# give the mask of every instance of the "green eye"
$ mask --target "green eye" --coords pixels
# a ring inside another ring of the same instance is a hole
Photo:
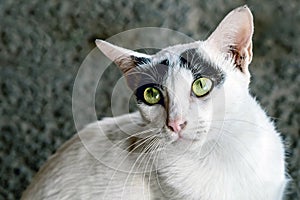
[[[209,93],[213,85],[213,83],[210,79],[203,77],[197,79],[193,82],[192,86],[192,90],[193,92],[197,97],[201,97]]]
[[[159,90],[153,87],[148,87],[144,90],[144,94],[143,92],[145,102],[151,104],[155,104],[159,102],[161,98],[161,95]]]

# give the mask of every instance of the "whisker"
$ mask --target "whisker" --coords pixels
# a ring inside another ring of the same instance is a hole
[[[125,182],[123,187],[122,196],[124,195],[124,191],[129,178],[132,173],[132,170],[133,172],[135,165],[136,167],[137,162],[139,162],[139,159],[143,156],[145,156],[143,152],[141,152],[139,156],[137,158],[133,164],[133,165],[130,170],[127,176],[126,177]],[[150,136],[145,140],[140,144],[143,144],[152,139],[155,137],[156,137],[156,135],[152,135]]]
[[[156,144],[154,151],[155,152],[154,157],[154,158],[151,165],[150,172],[148,180],[148,191],[150,191],[151,183],[151,177],[152,169],[156,160],[158,157],[160,153],[161,152],[157,151],[159,149],[160,145],[159,140]],[[155,169],[155,173],[157,172]]]
[[[111,151],[112,150],[114,151],[116,147],[120,145],[121,143],[126,142],[131,138],[144,134],[152,132],[156,130],[156,128],[152,128],[154,129],[143,130],[145,131],[138,132],[127,137],[121,140],[113,145],[105,151],[104,152],[103,154],[105,154]],[[124,149],[127,150],[129,149],[134,145],[136,144],[131,144],[128,148]]]
[[[114,177],[118,170],[121,166],[123,163],[127,158],[130,154],[129,152],[121,161],[115,170],[112,176],[111,177],[111,178],[108,184],[109,186],[111,182],[113,177]],[[132,151],[133,151],[137,148],[138,148],[142,145],[147,142],[147,139],[144,139],[144,142],[140,142],[139,145],[135,146]],[[129,148],[127,148],[121,152],[121,153],[125,151],[129,151],[127,150],[132,147],[127,147]],[[149,138],[148,139],[154,136],[151,135],[147,137]],[[117,158],[118,159],[118,157],[114,159],[114,162]],[[107,189],[106,187],[105,193],[106,193]],[[125,184],[124,187],[125,189]],[[135,145],[134,143],[133,145]],[[131,144],[130,146],[132,146]]]
[[[146,153],[149,151],[150,148],[150,154],[151,152],[152,146],[154,142],[154,140],[157,138],[155,137],[151,139],[150,142],[151,143],[147,143],[149,144],[143,149],[142,148],[142,153],[144,153],[145,154],[144,158],[141,160],[139,166],[138,164],[138,169],[142,163],[143,159],[146,158],[147,153],[146,155]],[[148,164],[147,162],[146,165]]]
[[[156,181],[158,185],[159,188],[164,196],[168,196],[167,195],[164,191],[162,186],[160,182],[159,176],[157,172],[157,171],[156,169],[156,174],[155,175]],[[173,174],[170,176],[172,177],[175,175]],[[160,155],[162,151],[159,151]]]
[[[152,149],[154,150],[152,152],[151,150],[151,155],[150,155],[148,160],[147,161],[145,169],[142,176],[143,177],[142,180],[143,184],[145,182],[145,178],[147,173],[147,169],[149,165],[150,159],[151,161],[152,156],[155,157],[157,144],[158,139],[157,138],[153,139],[156,141],[152,141],[151,148]],[[153,165],[153,160],[151,166],[150,164],[150,169],[149,180],[148,191],[150,191],[150,180],[151,172]],[[143,189],[143,193],[144,195],[144,191]]]

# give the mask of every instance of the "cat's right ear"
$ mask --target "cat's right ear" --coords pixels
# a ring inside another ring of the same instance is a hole
[[[242,6],[230,12],[221,22],[216,29],[207,40],[210,45],[214,46],[216,50],[221,51],[219,52],[224,53],[234,61],[236,67],[246,74],[249,74],[248,67],[252,59],[252,38],[254,27],[253,22],[253,18],[252,14],[250,10],[247,6]]]
[[[139,65],[145,64],[150,62],[151,58],[151,56],[146,54],[141,53],[127,49],[117,46],[105,41],[98,39],[95,42],[97,46],[103,53],[107,57],[118,65],[123,73],[126,74],[134,68]]]

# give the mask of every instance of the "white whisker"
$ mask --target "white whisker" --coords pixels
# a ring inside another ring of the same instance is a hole
[[[134,168],[139,161],[140,163],[139,159],[142,157],[145,157],[146,154],[144,154],[145,148],[146,150],[150,147],[147,146],[146,147],[142,149],[142,151],[135,161],[134,162],[127,176],[126,177],[123,188],[122,192],[122,196],[124,195],[124,191],[129,178],[132,173],[134,169]],[[153,136],[149,136],[146,140],[145,138],[139,146],[146,143],[147,142],[151,140],[155,137],[157,136],[155,135],[151,135]]]

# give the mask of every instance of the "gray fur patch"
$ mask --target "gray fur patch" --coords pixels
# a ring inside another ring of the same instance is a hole
[[[193,49],[189,49],[180,54],[180,62],[181,66],[191,70],[192,73],[195,79],[199,78],[200,77],[207,77],[213,80],[216,87],[223,83],[225,79],[225,75],[224,71],[222,71],[220,67],[216,66],[213,62],[209,60],[204,56],[200,54],[198,50],[195,48]]]

